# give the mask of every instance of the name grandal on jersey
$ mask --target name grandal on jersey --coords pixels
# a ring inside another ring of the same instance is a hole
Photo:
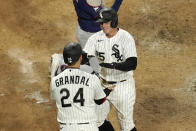
[[[61,77],[55,80],[56,87],[58,87],[62,85],[69,84],[81,84],[86,86],[90,86],[89,85],[88,81],[89,83],[89,78],[87,78],[84,76],[79,76],[75,75],[77,76],[67,76]]]

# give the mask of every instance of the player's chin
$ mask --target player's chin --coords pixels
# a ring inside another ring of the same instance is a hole
[[[103,29],[103,32],[107,35],[109,35],[109,30],[107,29]]]

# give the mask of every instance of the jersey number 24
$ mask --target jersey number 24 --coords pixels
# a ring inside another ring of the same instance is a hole
[[[83,88],[79,88],[73,99],[73,102],[76,103],[80,103],[81,106],[84,106],[84,103],[85,99],[83,97]],[[70,94],[70,91],[68,89],[64,88],[60,90],[60,94],[66,93],[65,94],[67,95],[62,96],[61,99],[61,103],[62,107],[71,107],[71,103],[67,104],[64,103],[65,100],[69,98]]]

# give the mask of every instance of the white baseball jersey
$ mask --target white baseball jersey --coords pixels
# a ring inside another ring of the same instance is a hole
[[[119,70],[102,67],[101,68],[100,76],[107,81],[115,81],[117,82],[114,89],[107,98],[117,110],[117,114],[120,126],[122,131],[129,131],[134,128],[135,125],[133,119],[133,108],[135,101],[135,85],[133,77],[133,71],[121,71]],[[84,48],[84,50],[88,55],[92,55],[97,57],[99,61],[99,63],[110,63],[115,62],[119,63],[124,62],[127,58],[132,57],[137,57],[136,49],[134,40],[132,36],[126,31],[122,29],[119,28],[118,32],[113,37],[109,38],[107,38],[103,31],[98,32],[90,37],[87,42]]]
[[[80,123],[91,122],[95,122],[97,119],[95,111],[95,104],[94,99],[101,99],[105,97],[105,94],[102,89],[100,84],[100,80],[94,75],[85,72],[75,68],[67,68],[62,72],[58,75],[54,77],[52,77],[51,82],[51,94],[52,98],[56,100],[56,105],[58,109],[58,113],[57,118],[58,122],[63,123]]]
[[[64,66],[65,66],[64,60],[63,59],[63,55],[61,54],[56,54],[56,53],[51,56],[51,60],[52,59],[50,70],[51,74],[51,78],[58,74],[60,74],[62,72],[61,67]],[[107,117],[107,113],[108,114],[110,110],[110,106],[108,101],[106,100],[103,104],[99,105],[96,105],[96,114],[98,114],[97,117],[97,126],[101,126],[104,122]],[[93,71],[92,67],[91,67],[87,65],[80,65],[80,70],[84,71],[91,74]]]
[[[99,61],[99,63],[109,63],[116,62],[118,63],[123,62],[129,57],[137,57],[136,49],[134,40],[132,36],[126,31],[120,28],[116,35],[111,38],[107,38],[103,31],[98,32],[91,36],[88,40],[85,46],[84,50],[88,55],[92,55],[97,57]],[[126,72],[118,70],[101,67],[101,71],[100,73],[101,77],[108,81],[119,81],[123,79],[127,79],[134,74],[132,73],[134,72],[130,71]]]

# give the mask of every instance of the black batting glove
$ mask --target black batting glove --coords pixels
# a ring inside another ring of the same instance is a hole
[[[117,63],[113,62],[114,63],[100,63],[99,65],[102,67],[113,69],[115,69],[115,67]]]
[[[82,60],[81,64],[84,64],[89,65],[89,60],[87,56],[87,52],[86,54],[83,50],[82,55]]]

